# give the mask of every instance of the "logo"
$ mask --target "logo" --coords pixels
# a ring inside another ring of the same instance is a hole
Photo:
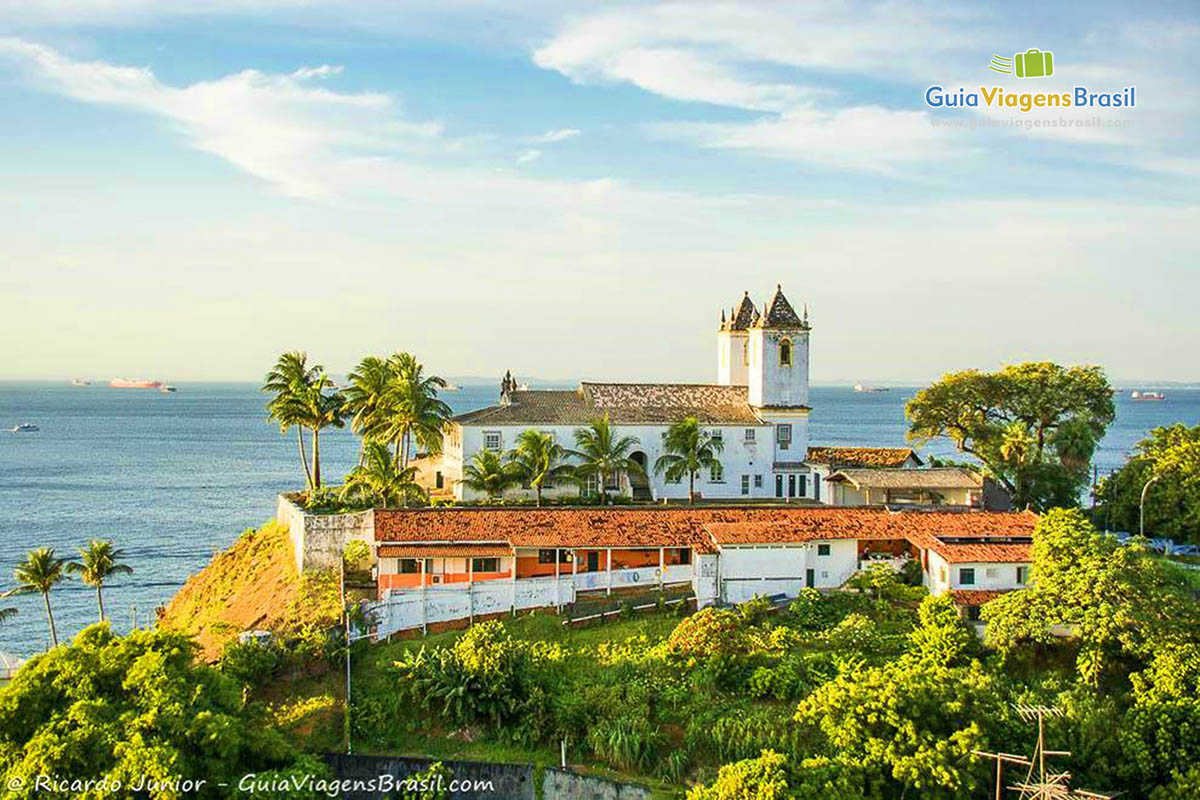
[[[1030,78],[1049,77],[1054,74],[1054,63],[1053,54],[1049,51],[1042,51],[1035,48],[1017,54],[1010,58],[993,54],[989,67],[993,71],[1005,74],[1012,74],[1019,78]]]

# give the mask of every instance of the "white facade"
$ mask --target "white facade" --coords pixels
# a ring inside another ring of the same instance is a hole
[[[988,563],[982,562],[960,563],[949,563],[934,551],[928,551],[928,568],[925,574],[925,584],[933,595],[939,595],[952,590],[982,590],[999,591],[1025,588],[1030,574],[1030,563]]]

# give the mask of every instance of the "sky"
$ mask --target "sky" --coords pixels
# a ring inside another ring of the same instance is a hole
[[[718,317],[747,291],[761,306],[779,283],[794,306],[809,308],[813,381],[907,382],[1032,359],[1102,364],[1115,380],[1200,380],[1199,148],[1200,9],[1193,3],[796,3],[346,2],[311,0],[0,0],[0,379],[151,377],[174,381],[258,379],[282,350],[301,349],[339,374],[368,354],[410,350],[438,374],[700,381],[715,380]],[[1134,108],[932,108],[926,101],[929,86],[1014,93],[1137,92]],[[989,70],[989,63],[1033,48],[1054,53],[1054,75],[1023,79]]]

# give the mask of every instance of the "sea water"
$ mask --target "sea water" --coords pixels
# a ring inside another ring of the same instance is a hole
[[[75,558],[79,546],[94,537],[114,539],[135,573],[116,577],[104,591],[107,610],[118,630],[145,624],[182,583],[247,527],[257,526],[273,515],[277,493],[301,487],[303,480],[294,432],[285,436],[265,418],[264,398],[253,384],[180,384],[178,393],[43,383],[0,383],[0,428],[31,421],[41,427],[38,433],[0,433],[0,591],[12,587],[12,569],[31,547],[53,546],[60,557]],[[846,387],[814,387],[811,394],[810,440],[814,444],[901,446],[905,444],[904,402],[917,390],[911,387],[865,394]],[[1115,469],[1150,428],[1177,422],[1200,424],[1200,390],[1168,389],[1165,402],[1133,402],[1124,391],[1117,398],[1117,418],[1094,458],[1102,473]],[[0,651],[26,656],[47,646],[48,633],[40,595],[0,600],[19,609],[19,615],[0,625]],[[75,579],[56,586],[52,598],[60,639],[67,639],[96,618],[95,593]],[[346,429],[322,433],[322,472],[326,482],[337,483],[357,460],[357,439]],[[457,413],[496,403],[498,386],[469,384],[443,395]],[[953,445],[943,441],[921,449],[921,453],[953,456]]]

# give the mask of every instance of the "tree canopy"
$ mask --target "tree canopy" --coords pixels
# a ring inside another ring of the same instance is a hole
[[[1141,441],[1125,466],[1101,482],[1097,499],[1099,503],[1092,518],[1098,525],[1111,530],[1138,531],[1141,494],[1148,481],[1155,480],[1146,493],[1145,512],[1145,535],[1165,536],[1185,542],[1200,543],[1200,425],[1188,427],[1181,423],[1170,426],[1155,428]]]
[[[1088,466],[1098,442],[1116,415],[1111,388],[1100,366],[1066,367],[1046,361],[1012,365],[994,373],[969,370],[950,374],[915,395],[906,405],[910,441],[925,443],[940,436],[951,439],[959,450],[976,458],[1011,494],[1015,506],[1042,510],[1053,507],[1078,505],[1078,495],[1088,480]]]

